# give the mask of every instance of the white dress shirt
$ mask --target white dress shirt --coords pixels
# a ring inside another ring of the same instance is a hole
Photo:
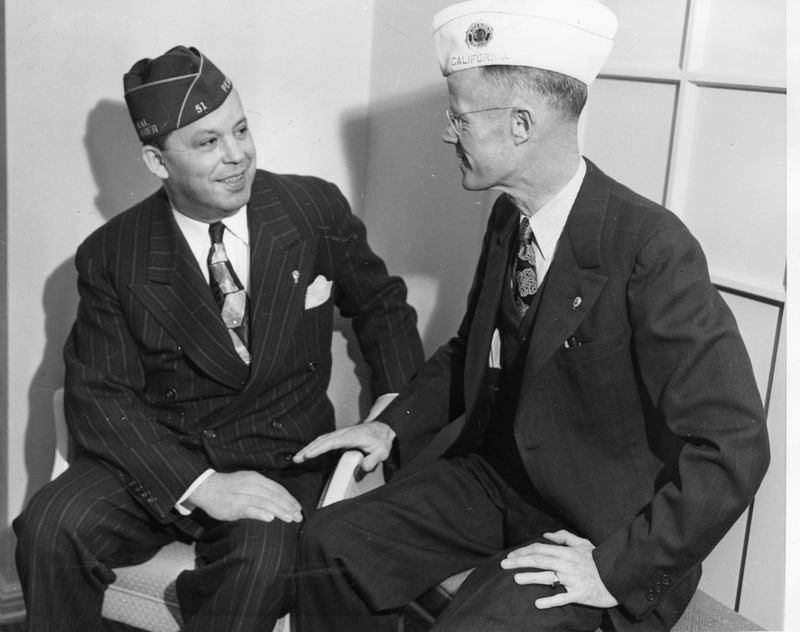
[[[539,286],[543,283],[553,259],[561,235],[586,173],[586,162],[581,158],[578,169],[566,186],[540,209],[528,218],[534,235],[534,245],[537,255],[536,264],[537,282]],[[523,216],[520,212],[520,222]]]

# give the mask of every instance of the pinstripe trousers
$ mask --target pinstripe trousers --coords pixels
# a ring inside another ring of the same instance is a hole
[[[102,629],[101,614],[104,589],[115,580],[114,568],[145,562],[162,546],[181,537],[175,528],[157,522],[104,466],[91,458],[81,458],[57,479],[38,491],[13,525],[18,537],[17,564],[27,604],[36,604],[27,615],[27,629],[38,632],[89,632]],[[249,520],[222,522],[203,516],[201,533],[196,542],[197,570],[183,572],[177,579],[178,597],[187,631],[270,631],[278,617],[290,608],[294,599],[293,572],[299,525],[276,520],[271,523]],[[323,474],[311,473],[286,485],[303,506],[304,514],[310,516]]]

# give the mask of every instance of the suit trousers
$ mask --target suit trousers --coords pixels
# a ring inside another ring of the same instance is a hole
[[[568,527],[550,512],[542,511],[515,491],[482,457],[473,454],[466,458],[445,459],[365,495],[324,508],[302,528],[298,567],[297,596],[298,628],[301,632],[397,630],[392,613],[450,576],[475,567],[455,597],[432,627],[435,632],[473,632],[550,630],[567,631],[594,631],[601,625],[604,610],[573,605],[539,611],[533,601],[565,589],[536,585],[518,586],[513,579],[515,572],[502,569],[500,563],[510,551],[530,543],[546,541],[541,534]]]
[[[161,547],[181,537],[176,528],[157,522],[106,467],[91,458],[80,458],[61,476],[38,491],[13,526],[18,537],[17,564],[27,608],[27,629],[38,632],[65,631],[88,632],[102,629],[101,614],[104,590],[115,580],[114,568],[142,563],[152,557]],[[180,573],[176,587],[186,630],[216,632],[223,630],[256,631],[271,630],[277,619],[292,606],[294,595],[292,577],[299,526],[276,520],[270,523],[251,520],[220,522],[203,515],[203,527],[196,541],[197,570]],[[301,503],[306,517],[313,511],[313,503],[303,502],[303,492],[289,489]]]

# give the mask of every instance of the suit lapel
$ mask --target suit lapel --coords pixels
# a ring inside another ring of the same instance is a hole
[[[601,263],[601,239],[609,192],[609,188],[597,168],[587,161],[587,173],[560,239],[553,263],[548,273],[534,322],[531,342],[525,368],[526,379],[531,379],[542,366],[576,329],[599,296],[608,279],[597,271]]]
[[[497,316],[506,276],[510,246],[510,241],[519,216],[515,208],[493,237],[489,250],[485,272],[475,313],[471,326],[465,366],[474,368],[467,373],[467,380],[465,392],[465,403],[467,418],[470,418],[483,391],[481,387],[486,375],[493,333],[497,325]]]
[[[205,372],[230,387],[241,390],[246,382],[249,370],[236,353],[204,277],[170,210],[166,196],[159,196],[158,202],[152,209],[146,284],[133,284],[130,288],[144,306],[172,336],[190,359]]]
[[[304,240],[289,211],[289,201],[280,192],[279,183],[267,181],[268,174],[260,173],[264,177],[254,189],[248,209],[248,217],[251,240],[251,272],[250,276],[252,337],[251,347],[252,367],[251,381],[261,381],[261,377],[270,375],[279,366],[292,332],[304,310],[305,289],[312,282],[311,275],[316,249],[316,236]]]

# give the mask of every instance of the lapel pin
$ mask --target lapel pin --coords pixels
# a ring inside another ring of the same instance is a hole
[[[572,305],[573,309],[576,309],[581,303],[581,297],[576,297],[573,301]]]
[[[299,280],[300,274],[298,270],[294,270],[292,273],[292,277],[294,281],[295,284],[297,284]]]

